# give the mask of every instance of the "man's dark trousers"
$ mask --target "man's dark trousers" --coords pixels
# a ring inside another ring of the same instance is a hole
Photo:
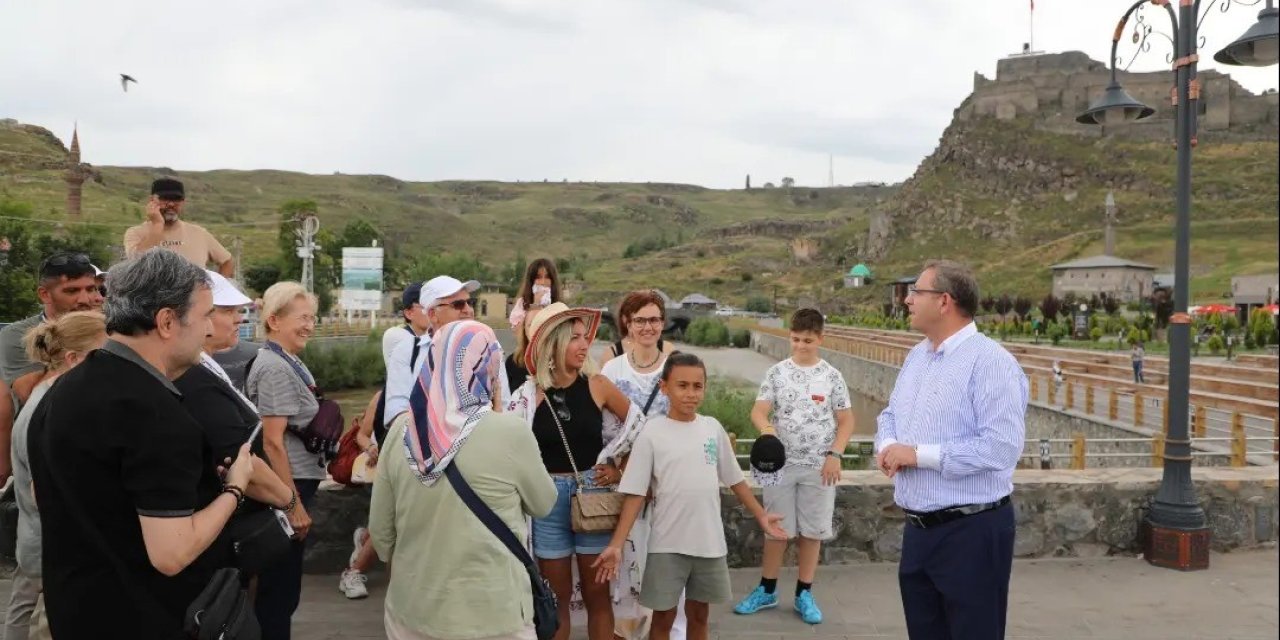
[[[925,529],[916,527],[909,522],[905,525],[899,581],[909,636],[913,640],[996,640],[1004,638],[1015,528],[1014,510],[1011,503],[1001,507]]]

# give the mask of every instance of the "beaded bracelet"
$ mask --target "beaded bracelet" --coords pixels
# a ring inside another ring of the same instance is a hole
[[[245,498],[243,490],[234,485],[228,484],[223,486],[222,493],[231,493],[236,499],[237,503],[237,507],[243,504]]]
[[[290,513],[296,508],[298,501],[298,496],[296,491],[292,491],[290,501],[280,510],[286,513]]]

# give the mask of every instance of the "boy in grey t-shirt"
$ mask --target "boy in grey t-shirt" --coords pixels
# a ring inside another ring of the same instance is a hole
[[[648,553],[639,599],[640,605],[654,610],[650,638],[668,638],[677,614],[676,608],[681,593],[685,591],[689,640],[705,640],[709,635],[709,604],[729,601],[731,594],[726,556],[727,550],[720,513],[720,484],[727,485],[769,536],[785,536],[779,526],[782,516],[766,513],[747,485],[723,427],[713,418],[696,414],[705,394],[706,374],[702,361],[691,354],[673,353],[664,366],[660,384],[671,403],[668,415],[649,420],[634,444],[618,492],[628,494],[611,542],[594,563],[599,583],[616,578],[624,544],[652,488],[654,503]]]

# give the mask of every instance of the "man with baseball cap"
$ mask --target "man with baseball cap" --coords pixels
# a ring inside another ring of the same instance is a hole
[[[126,257],[133,258],[151,248],[159,246],[176,252],[203,269],[212,261],[220,274],[229,277],[234,273],[234,258],[213,235],[200,225],[179,220],[185,204],[185,190],[182,182],[169,178],[161,178],[152,182],[151,195],[146,205],[146,222],[127,229],[123,239]]]
[[[406,286],[401,298],[401,308],[404,324],[388,328],[382,336],[382,352],[385,366],[389,372],[391,355],[399,344],[412,338],[417,338],[427,333],[430,328],[428,315],[420,300],[423,283],[415,282]]]
[[[424,355],[429,351],[432,334],[448,323],[474,318],[474,304],[471,295],[480,288],[480,283],[474,280],[463,282],[448,275],[440,275],[422,284],[418,301],[428,320],[429,330],[416,340],[404,340],[395,346],[387,363],[386,398],[384,416],[384,425],[389,425],[396,416],[409,409],[409,397]],[[502,390],[506,390],[506,382],[504,378]],[[418,355],[414,358],[415,344]]]

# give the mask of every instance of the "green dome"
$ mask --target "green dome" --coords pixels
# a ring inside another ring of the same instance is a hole
[[[869,278],[872,277],[872,273],[868,267],[865,264],[859,263],[850,270],[848,276]]]

